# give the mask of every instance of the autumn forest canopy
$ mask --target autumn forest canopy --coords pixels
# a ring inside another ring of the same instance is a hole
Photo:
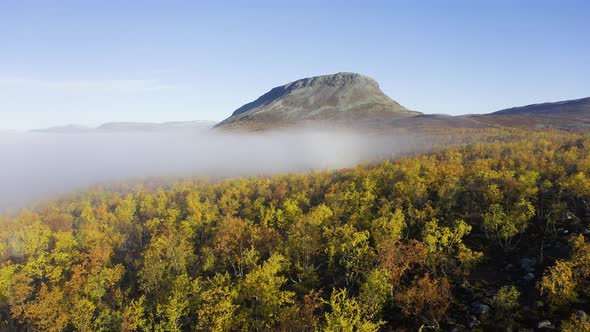
[[[340,1],[188,1],[184,0],[114,1],[0,1],[0,332],[590,332],[590,14],[589,0],[404,1],[364,0]]]
[[[535,327],[543,323],[569,331],[588,331],[590,324],[584,312],[590,310],[590,245],[587,228],[590,215],[590,139],[586,135],[561,133],[513,131],[511,135],[502,132],[501,140],[492,137],[389,160],[340,170],[211,181],[195,178],[170,184],[156,181],[71,194],[2,220],[0,231],[0,317],[3,328],[60,331],[200,331],[265,330],[306,331],[451,330]]]

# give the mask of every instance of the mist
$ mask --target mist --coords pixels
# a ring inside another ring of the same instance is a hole
[[[17,209],[36,200],[46,199],[95,184],[151,176],[187,176],[224,177],[262,175],[350,167],[362,162],[392,157],[399,153],[413,150],[417,145],[413,138],[398,136],[383,136],[341,131],[311,130],[287,131],[252,134],[230,134],[204,130],[202,131],[106,133],[0,133],[0,149],[2,156],[0,167],[0,210]]]

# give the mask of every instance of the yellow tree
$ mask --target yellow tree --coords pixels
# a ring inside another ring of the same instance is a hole
[[[347,297],[347,289],[342,289],[338,290],[334,289],[328,303],[330,307],[330,312],[325,313],[324,317],[325,321],[323,328],[323,331],[330,332],[351,332],[355,331],[364,332],[376,332],[382,324],[382,322],[373,322],[364,318],[362,315],[362,311],[360,306],[356,299]]]
[[[270,258],[261,265],[257,266],[243,278],[240,287],[240,292],[239,297],[241,305],[241,313],[244,318],[243,324],[255,330],[265,330],[276,329],[286,320],[289,307],[295,303],[294,292],[283,290],[282,288],[288,280],[279,274],[285,268],[286,260],[281,254],[273,254]]]

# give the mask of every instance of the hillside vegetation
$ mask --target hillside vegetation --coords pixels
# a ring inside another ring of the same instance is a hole
[[[47,331],[227,331],[232,330],[335,331],[496,330],[554,327],[569,331],[590,331],[590,323],[584,311],[590,310],[590,246],[587,227],[590,216],[590,137],[576,134],[522,132],[510,141],[473,143],[344,170],[236,179],[214,182],[196,179],[165,186],[151,183],[126,188],[97,190],[71,195],[0,222],[0,318],[5,329],[30,328]]]

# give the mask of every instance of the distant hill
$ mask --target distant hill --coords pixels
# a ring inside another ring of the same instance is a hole
[[[555,102],[550,102],[510,108],[498,111],[491,114],[492,115],[548,115],[552,116],[573,114],[590,113],[590,97],[580,99]]]
[[[68,125],[51,127],[31,130],[32,132],[63,133],[75,133],[92,131],[94,129],[86,126],[71,124]]]
[[[493,126],[515,127],[524,128],[542,129],[546,128],[579,131],[590,131],[590,98],[583,98],[581,99],[535,104],[505,109],[490,114],[475,116],[471,116],[478,121]]]
[[[377,82],[369,77],[354,73],[336,73],[336,74],[305,78],[274,88],[257,99],[240,107],[228,118],[215,126],[224,128],[233,127],[260,128],[305,123],[316,124],[345,123],[359,125],[378,125],[395,119],[421,114],[409,110],[390,98],[381,91]]]
[[[93,132],[152,132],[167,131],[190,130],[197,130],[208,129],[214,126],[217,123],[213,121],[186,121],[182,122],[171,122],[159,123],[137,122],[114,122],[106,123],[95,128],[76,125],[70,125],[54,127],[49,128],[32,130],[34,132],[57,133],[70,133]]]

